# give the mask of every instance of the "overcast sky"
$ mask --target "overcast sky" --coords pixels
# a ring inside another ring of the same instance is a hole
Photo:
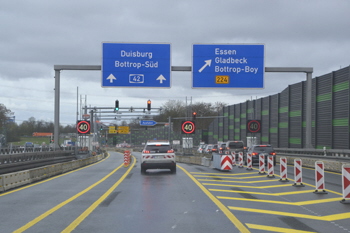
[[[101,0],[97,1],[75,0],[48,1],[36,0],[26,1],[22,0],[16,1],[1,0],[0,17],[0,102],[14,113],[17,124],[33,116],[37,120],[54,121],[54,65],[101,65],[102,57],[102,42],[152,43],[171,43],[171,66],[192,66],[192,44],[265,44],[265,67],[314,67],[313,78],[350,65],[350,0],[344,0],[186,0],[153,0],[149,1],[139,0]],[[87,96],[87,106],[98,106],[113,107],[115,99],[120,100],[120,107],[145,107],[148,99],[152,99],[152,107],[159,107],[168,100],[184,100],[192,97],[193,102],[223,102],[229,105],[239,103],[252,98],[260,98],[280,92],[288,86],[306,79],[306,74],[265,73],[265,89],[191,89],[192,72],[172,72],[172,87],[168,89],[142,88],[101,88],[101,71],[61,71],[61,89],[60,124],[75,124],[77,104],[77,86],[79,90],[79,98]]]

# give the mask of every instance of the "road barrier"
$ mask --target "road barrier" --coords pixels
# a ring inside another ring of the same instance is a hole
[[[260,154],[259,157],[259,174],[266,174],[265,169],[265,156],[264,154]]]
[[[343,201],[342,199],[341,203],[348,204],[350,203],[350,166],[349,164],[347,165],[343,165],[342,170],[342,179],[343,197]]]
[[[293,186],[301,187],[305,187],[304,186],[302,182],[302,160],[300,159],[295,159],[294,162],[294,178],[295,184],[294,182]]]
[[[11,173],[0,175],[0,193],[17,187],[35,182],[41,180],[73,170],[96,162],[105,158],[107,152],[99,155],[90,157],[88,158],[74,161],[41,167],[23,171]]]
[[[274,174],[274,156],[268,156],[268,173],[267,177],[269,178],[273,178],[275,177]]]
[[[231,153],[232,159],[232,166],[236,166],[236,156],[234,152]]]
[[[251,154],[247,154],[247,170],[252,170],[253,169],[252,166],[252,155]]]
[[[286,157],[281,157],[280,160],[280,181],[283,182],[287,182],[289,181],[287,177],[287,161]]]
[[[221,170],[223,170],[227,171],[232,170],[233,166],[232,165],[232,155],[230,154],[221,154],[213,153],[213,164],[214,168]]]
[[[315,164],[315,177],[316,189],[314,193],[319,194],[327,194],[326,189],[325,191],[325,186],[324,169],[324,163],[321,161],[316,161]]]
[[[131,155],[130,151],[126,150],[124,152],[124,167],[128,167],[130,163],[130,153]]]
[[[243,153],[241,152],[239,152],[239,166],[237,167],[242,168],[243,168]]]

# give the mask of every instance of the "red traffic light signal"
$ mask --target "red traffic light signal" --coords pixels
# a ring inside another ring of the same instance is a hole
[[[151,101],[149,99],[147,102],[147,110],[150,111],[151,109]]]
[[[197,114],[198,113],[194,112],[192,114],[192,120],[196,120],[196,116]]]

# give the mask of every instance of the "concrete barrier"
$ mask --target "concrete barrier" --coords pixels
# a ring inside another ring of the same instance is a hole
[[[4,191],[30,183],[31,182],[28,169],[25,171],[18,172],[6,174],[2,176],[3,182],[3,189]]]
[[[12,173],[0,175],[0,192],[2,192],[27,184],[31,183],[64,173],[96,162],[106,157],[107,153],[104,153],[99,155],[90,157],[88,158],[74,161],[63,163],[36,168],[19,172]]]

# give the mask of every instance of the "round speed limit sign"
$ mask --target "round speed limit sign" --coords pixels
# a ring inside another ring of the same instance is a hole
[[[194,133],[195,129],[195,123],[192,121],[183,121],[181,125],[181,129],[182,133],[186,134],[190,134]]]
[[[77,124],[77,130],[79,134],[89,134],[90,132],[90,121],[78,121]]]

